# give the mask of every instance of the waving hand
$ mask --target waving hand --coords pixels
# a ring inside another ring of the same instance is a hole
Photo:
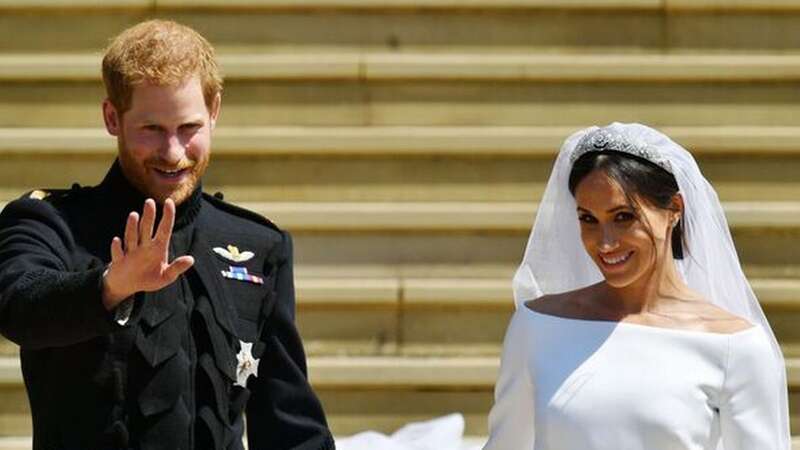
[[[151,198],[145,201],[141,221],[137,212],[131,212],[127,220],[123,242],[118,236],[113,239],[111,245],[112,262],[104,279],[103,290],[103,303],[107,310],[112,310],[123,300],[140,291],[156,291],[172,283],[195,263],[193,257],[187,255],[181,256],[169,262],[169,246],[175,219],[176,206],[170,198],[166,200],[163,207],[163,215],[154,235],[156,204]]]

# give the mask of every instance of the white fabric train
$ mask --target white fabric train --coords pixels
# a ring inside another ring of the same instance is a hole
[[[386,435],[375,431],[366,431],[349,437],[336,439],[337,450],[478,450],[480,446],[466,443],[462,440],[464,428],[464,417],[460,414],[452,414],[422,422],[409,423],[390,435]]]

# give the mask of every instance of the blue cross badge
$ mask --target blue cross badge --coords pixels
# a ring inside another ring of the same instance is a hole
[[[230,271],[220,271],[225,278],[248,282],[256,284],[263,284],[264,282],[263,278],[250,274],[248,272],[247,268],[234,266],[229,266]]]

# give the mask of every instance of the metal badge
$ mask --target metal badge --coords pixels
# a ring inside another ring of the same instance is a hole
[[[238,364],[236,372],[237,376],[237,380],[235,384],[242,387],[246,387],[247,380],[251,375],[257,377],[258,368],[260,360],[253,357],[252,350],[253,343],[241,341],[240,342],[241,349],[237,355]]]
[[[226,249],[219,247],[214,247],[213,250],[216,253],[233,262],[241,263],[252,259],[255,255],[253,252],[249,251],[240,252],[237,246],[232,245],[228,245]]]

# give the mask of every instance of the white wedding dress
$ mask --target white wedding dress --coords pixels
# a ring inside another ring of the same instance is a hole
[[[390,435],[374,431],[367,431],[348,437],[335,440],[337,450],[478,450],[481,446],[462,440],[465,423],[462,415],[456,413],[422,422],[409,423]]]
[[[500,373],[495,392],[495,403],[489,418],[490,438],[484,450],[716,450],[721,439],[727,450],[783,450],[778,409],[782,367],[777,367],[768,335],[758,326],[730,334],[660,328],[623,322],[596,321],[565,318],[539,313],[520,304],[510,323],[505,340]]]

